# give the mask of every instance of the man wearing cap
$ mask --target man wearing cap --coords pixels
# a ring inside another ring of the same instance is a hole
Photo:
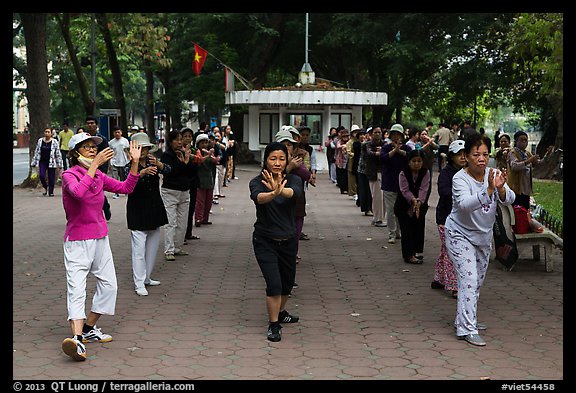
[[[516,198],[513,205],[519,205],[529,210],[530,206],[530,196],[533,192],[532,183],[532,168],[542,162],[538,154],[534,155],[526,150],[528,143],[528,136],[526,132],[522,131],[517,131],[514,135],[514,148],[508,154],[508,161],[510,170],[508,174],[508,185],[516,193]]]
[[[389,137],[391,142],[387,144],[381,149],[380,158],[382,165],[382,183],[381,187],[383,191],[384,201],[386,211],[387,225],[389,236],[388,243],[393,244],[401,237],[400,228],[398,221],[394,212],[394,208],[398,192],[400,191],[399,182],[399,174],[408,163],[407,154],[411,149],[404,142],[404,127],[400,124],[394,124],[389,131]]]
[[[126,153],[129,151],[129,142],[122,134],[122,129],[118,126],[114,126],[112,129],[114,138],[110,139],[109,146],[114,150],[114,157],[110,160],[111,168],[111,173],[112,177],[123,182],[126,177],[125,171],[125,166],[129,163],[129,159]],[[120,195],[117,193],[113,195],[113,199],[117,199]]]

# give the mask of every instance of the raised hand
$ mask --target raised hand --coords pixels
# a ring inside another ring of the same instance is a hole
[[[268,171],[269,170],[264,169],[262,173],[263,177],[262,183],[273,192],[275,196],[280,195],[285,186],[287,182],[284,175],[280,174],[276,175],[276,176]]]
[[[140,158],[141,154],[141,145],[136,141],[131,139],[130,144],[130,155],[133,161],[138,162]]]
[[[114,156],[114,152],[110,147],[106,147],[106,148],[99,152],[96,156],[92,164],[96,164],[96,167],[98,167],[110,160]]]

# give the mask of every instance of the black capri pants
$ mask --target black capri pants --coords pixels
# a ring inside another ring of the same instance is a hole
[[[296,271],[297,241],[295,236],[285,240],[276,240],[253,233],[252,243],[256,259],[258,263],[266,283],[266,296],[276,296],[281,295],[286,296],[290,294],[294,284]]]

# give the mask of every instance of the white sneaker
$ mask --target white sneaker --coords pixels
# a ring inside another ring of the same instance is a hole
[[[86,360],[86,347],[80,341],[75,338],[65,338],[62,344],[62,349],[65,354],[69,356],[73,359],[77,361],[82,361]]]
[[[234,179],[234,180],[238,180],[239,178],[235,176]]]
[[[92,330],[90,332],[86,333],[82,333],[84,343],[91,342],[107,342],[112,341],[112,336],[109,335],[102,332],[101,329],[94,325]]]
[[[139,288],[135,290],[138,295],[141,296],[147,296],[148,294],[148,290],[147,292],[146,288]]]
[[[388,239],[388,243],[391,244],[395,244],[396,242],[396,241],[395,237],[392,237]]]
[[[150,279],[149,282],[145,282],[145,285],[153,286],[157,286],[161,284],[161,282],[156,280]]]

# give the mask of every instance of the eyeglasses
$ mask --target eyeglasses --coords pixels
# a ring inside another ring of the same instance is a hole
[[[97,150],[98,146],[94,145],[86,145],[81,147],[84,149],[87,150]]]

